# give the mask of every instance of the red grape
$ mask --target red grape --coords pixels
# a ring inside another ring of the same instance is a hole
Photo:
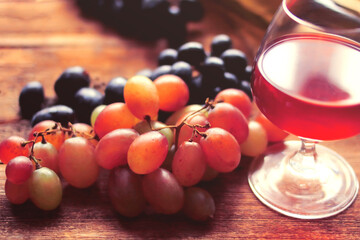
[[[100,113],[97,118],[95,122],[94,129],[99,138],[101,138],[108,133],[116,129],[123,128],[132,128],[136,123],[141,121],[135,117],[129,110],[127,105],[123,103],[118,102],[109,105],[104,108]]]
[[[164,135],[156,131],[152,131],[141,135],[134,140],[131,144],[128,151],[128,163],[131,170],[138,174],[147,174],[152,172],[161,166],[165,159],[168,151],[168,141]]]
[[[196,184],[200,181],[204,174],[206,167],[205,156],[202,150],[200,145],[196,142],[185,142],[180,145],[178,149],[175,153],[172,164],[172,169],[173,173],[180,184],[184,186],[192,186]]]
[[[208,165],[207,166],[205,172],[201,180],[202,181],[210,181],[216,178],[219,174],[219,172],[215,170]]]
[[[238,165],[240,161],[241,156],[240,147],[238,143],[234,137],[230,133],[223,129],[219,128],[210,128],[204,133],[208,136],[200,140],[200,144],[206,156],[206,160],[210,167],[219,172],[230,172],[235,169]]]
[[[16,184],[12,183],[8,180],[6,180],[5,185],[5,193],[8,200],[13,204],[22,204],[26,202],[29,198],[29,193],[28,184],[27,180],[25,183],[20,184]]]
[[[230,104],[226,103],[217,103],[214,108],[209,112],[208,116],[208,120],[210,123],[211,127],[218,127],[226,130],[232,134],[238,142],[240,144],[246,140],[248,136],[249,132],[248,123],[247,119],[244,116],[239,110]]]
[[[209,219],[209,218],[213,218],[215,211],[215,204],[213,199],[211,195],[205,190],[201,188],[197,187],[191,187],[185,190],[185,198],[184,205],[183,209],[185,214],[192,219],[198,221],[205,221]]]
[[[170,74],[166,74],[159,77],[154,80],[155,85],[159,96],[159,108],[164,111],[176,111],[185,106],[189,99],[189,90],[187,84],[179,77],[175,75]]]
[[[125,102],[130,110],[137,118],[142,119],[146,116],[150,116],[152,120],[156,118],[159,110],[159,96],[155,84],[148,78],[144,76],[137,75],[129,79],[126,83],[124,89],[124,96]]]
[[[39,162],[42,167],[46,167],[56,172],[57,173],[59,173],[58,156],[58,152],[54,146],[50,143],[48,142],[44,143],[40,142],[38,142],[34,144],[33,153],[35,155],[33,156],[41,161]]]
[[[230,88],[229,88],[219,92],[216,96],[214,101],[217,102],[221,101],[224,102],[228,103],[239,109],[247,119],[250,115],[252,110],[252,104],[250,99],[247,94],[243,91],[238,89]]]
[[[95,132],[91,126],[85,123],[76,123],[72,125],[73,130],[74,129],[76,136],[86,138],[95,148],[99,140],[95,139]]]
[[[91,186],[97,179],[99,172],[99,168],[95,158],[94,152],[94,148],[89,142],[89,141],[81,137],[74,137],[66,140],[60,149],[58,154],[59,164],[59,168],[62,175],[69,184],[75,187],[80,188],[85,188]]]
[[[184,200],[184,192],[183,187],[179,184],[174,175],[170,172],[162,168],[158,168],[157,170],[149,174],[144,176],[142,181],[143,191],[146,199],[154,209],[157,213],[168,214],[173,214],[177,212],[182,208]]]
[[[56,127],[56,122],[51,120],[47,120],[40,122],[33,127],[29,135],[28,140],[34,140],[35,138],[34,133],[37,132],[42,132],[48,129],[54,129],[52,128]],[[58,150],[59,150],[65,139],[65,135],[64,132],[60,131],[58,131],[48,134],[45,135],[46,141],[50,143]],[[42,139],[43,138],[39,137],[37,138],[37,142],[40,142]]]
[[[188,114],[196,111],[202,108],[202,106],[197,104],[191,104],[193,105],[188,105],[176,111],[171,115],[167,119],[165,122],[167,125],[175,125],[179,120],[181,118],[183,119],[184,116]]]
[[[32,162],[28,157],[23,156],[19,156],[10,160],[6,166],[5,173],[6,171],[6,176],[9,181],[15,184],[21,184],[25,182],[29,179],[32,174],[34,170],[34,166]]]
[[[22,144],[26,141],[24,138],[17,136],[11,136],[3,140],[0,144],[0,161],[5,164],[6,164],[12,159],[18,156],[28,156],[29,154],[29,147],[27,146],[22,146]]]
[[[127,164],[127,155],[130,144],[140,135],[133,129],[117,129],[107,134],[101,139],[96,147],[94,152],[97,163],[102,167],[106,169],[112,169],[115,167]]]
[[[55,172],[48,168],[42,166],[42,168],[35,170],[29,180],[29,186],[30,198],[35,205],[39,208],[43,210],[54,210],[60,205],[62,197],[62,185],[60,180],[58,176]]]
[[[142,180],[141,176],[134,173],[126,167],[118,167],[113,169],[110,173],[108,185],[108,190],[110,199],[112,204],[118,213],[119,212],[122,216],[133,217],[140,215],[144,210],[146,205],[146,201],[142,189]]]

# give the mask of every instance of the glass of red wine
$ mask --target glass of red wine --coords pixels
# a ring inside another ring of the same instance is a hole
[[[304,219],[315,219],[328,217],[341,212],[351,205],[358,193],[359,183],[354,171],[345,159],[330,149],[316,143],[323,141],[343,139],[360,134],[360,17],[359,0],[283,0],[268,29],[256,57],[252,79],[252,89],[255,101],[261,112],[271,121],[283,130],[299,137],[301,141],[287,141],[270,146],[264,154],[253,161],[249,169],[248,180],[251,188],[260,201],[272,209],[288,216]]]

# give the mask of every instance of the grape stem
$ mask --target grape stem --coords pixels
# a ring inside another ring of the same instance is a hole
[[[204,132],[200,132],[197,128],[210,128],[210,124],[203,125],[195,124],[194,125],[187,123],[187,120],[191,117],[204,110],[209,111],[209,110],[214,108],[216,103],[212,100],[209,100],[209,98],[207,98],[204,106],[185,117],[181,123],[177,125],[171,125],[158,128],[153,128],[151,124],[151,120],[150,116],[145,116],[144,120],[147,121],[152,131],[159,131],[167,128],[174,129],[175,133],[175,149],[176,151],[178,147],[179,135],[181,128],[185,125],[193,129],[193,133],[191,139],[190,137],[189,141],[193,141],[193,139],[197,134],[205,138],[207,136]]]

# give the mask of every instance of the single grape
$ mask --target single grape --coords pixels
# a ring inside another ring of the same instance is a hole
[[[103,95],[97,90],[93,88],[87,87],[83,87],[76,92],[74,98],[74,109],[76,114],[77,120],[81,122],[90,124],[90,119],[92,111],[98,106],[102,104],[103,102]]]
[[[176,111],[180,109],[186,105],[189,99],[189,90],[185,82],[179,77],[171,74],[167,74],[157,78],[154,81],[155,86],[156,86],[159,98],[159,108],[164,111]]]
[[[90,83],[90,78],[88,73],[82,67],[78,66],[74,66],[74,67],[67,68],[60,76],[56,81],[54,87],[56,93],[59,99],[59,102],[63,103],[67,105],[72,106],[75,94],[80,88],[84,87],[88,87]]]
[[[219,84],[219,86],[221,89],[222,90],[230,88],[238,88],[239,84],[239,80],[237,76],[233,74],[228,72],[224,72],[224,76],[222,80]]]
[[[238,89],[230,88],[228,89],[222,90],[222,91],[218,93],[214,101],[217,102],[225,102],[230,104],[237,108],[243,113],[246,118],[249,118],[252,110],[252,104],[250,99],[247,94],[243,91]]]
[[[35,158],[39,160],[39,164],[43,167],[46,167],[56,172],[57,173],[59,173],[58,157],[58,153],[57,149],[50,143],[48,142],[42,143],[44,142],[38,142],[34,144],[33,150],[33,154]]]
[[[228,49],[232,48],[232,41],[230,37],[228,35],[224,34],[221,34],[216,36],[212,39],[211,46],[211,56],[213,56],[220,57],[223,52]]]
[[[146,205],[146,201],[143,193],[142,186],[142,180],[141,176],[134,173],[129,169],[125,167],[119,167],[112,169],[109,176],[108,185],[108,191],[111,202],[117,212],[124,216],[129,217],[134,217],[140,215],[144,210]]]
[[[205,156],[202,150],[200,145],[196,142],[183,142],[179,147],[175,153],[172,164],[172,169],[173,173],[178,181],[182,186],[192,186],[198,183],[202,178],[204,174],[206,169],[206,165]]]
[[[168,141],[164,135],[156,131],[152,131],[143,134],[136,138],[132,143],[129,148],[128,153],[128,162],[130,169],[134,172],[138,174],[147,174],[152,172],[159,168],[164,161],[166,157],[168,150]]]
[[[185,214],[191,219],[198,221],[205,221],[209,219],[214,217],[215,211],[216,209],[214,200],[212,196],[205,190],[201,188],[197,187],[191,187],[185,190],[185,198],[184,205],[183,209]]]
[[[99,142],[95,149],[95,152],[94,152],[97,163],[102,167],[106,169],[112,169],[115,167],[125,165],[127,164],[127,155],[130,144],[140,135],[135,131],[136,130],[123,128],[124,129],[119,129],[112,131],[104,136]]]
[[[28,137],[28,140],[35,140],[36,136],[34,134],[48,130],[53,130],[57,129],[57,126],[55,121],[51,120],[46,120],[40,122],[33,127]],[[64,132],[60,131],[56,131],[48,134],[45,134],[45,138],[47,142],[51,143],[58,151],[65,139],[65,135]],[[35,142],[39,142],[42,141],[42,137],[38,137]]]
[[[205,60],[206,54],[202,44],[198,42],[187,42],[180,46],[178,50],[178,61],[184,61],[195,67],[199,67],[201,63]]]
[[[177,56],[177,50],[171,48],[167,48],[163,50],[162,50],[159,55],[158,58],[158,64],[159,66],[164,65],[171,65],[176,62]]]
[[[60,205],[62,198],[62,185],[60,180],[58,176],[55,172],[48,168],[42,166],[42,168],[35,170],[29,180],[29,188],[30,198],[35,205],[39,208],[47,211],[56,209]]]
[[[12,159],[18,156],[28,156],[29,154],[29,148],[26,144],[26,146],[22,146],[22,144],[26,141],[24,138],[17,136],[10,136],[2,141],[0,144],[0,161],[5,164],[6,164]]]
[[[13,204],[22,204],[26,202],[29,198],[29,190],[28,183],[27,181],[21,184],[15,184],[11,182],[8,180],[6,180],[5,183],[5,193],[8,200]]]
[[[253,99],[252,93],[251,86],[250,82],[249,82],[245,80],[241,80],[239,84],[239,89],[245,92],[252,101]]]
[[[247,58],[244,52],[241,51],[237,49],[231,48],[233,49],[228,49],[221,54],[221,58],[223,59],[225,66],[226,71],[235,74],[236,76],[240,76],[244,73],[245,69],[248,64]]]
[[[147,200],[157,213],[168,214],[172,214],[176,213],[181,210],[184,200],[184,192],[183,187],[179,184],[174,175],[170,172],[162,168],[158,168],[158,169],[151,173],[144,176],[143,178],[142,185],[145,198]]]
[[[271,142],[276,142],[284,140],[289,134],[285,132],[281,129],[276,126],[261,113],[260,113],[256,116],[255,121],[260,123],[265,129],[267,134],[268,141]]]
[[[32,162],[28,157],[23,156],[19,156],[10,160],[6,166],[5,172],[6,174],[7,179],[14,184],[21,184],[25,182],[29,179],[32,174],[34,170],[34,166]]]
[[[208,116],[208,120],[212,127],[218,127],[226,130],[232,134],[238,142],[240,144],[247,139],[249,133],[248,122],[240,110],[228,103],[223,102],[221,103],[217,103],[213,109],[209,112]]]
[[[125,86],[124,91],[125,102],[129,109],[134,115],[136,117],[143,120],[145,116],[150,116],[153,120],[157,116],[159,109],[159,96],[157,92],[157,89],[155,85],[149,78],[142,76],[134,76],[128,80]]]
[[[186,62],[182,61],[178,61],[171,65],[171,74],[173,74],[179,77],[183,80],[188,84],[191,82],[192,78],[192,68],[190,64]]]
[[[84,138],[80,137],[74,137],[66,140],[61,147],[58,154],[59,168],[62,175],[69,184],[77,188],[85,188],[91,186],[97,179],[99,172],[99,168],[95,158],[94,152],[94,148],[89,141]]]
[[[139,71],[134,75],[137,75],[144,76],[150,79],[151,79],[152,74],[152,70],[150,69],[144,68],[146,69],[143,69]]]
[[[244,155],[253,157],[257,156],[261,154],[266,150],[268,142],[267,138],[267,134],[265,128],[259,123],[255,121],[249,121],[249,135],[247,139],[241,145],[241,151]]]
[[[215,57],[211,56],[213,57],[207,57],[204,62],[201,66],[201,70],[200,70],[203,76],[204,81],[203,84],[207,88],[212,88],[216,86],[217,86],[223,82],[225,70],[223,61],[221,58]]]
[[[150,125],[147,121],[143,120],[135,125],[134,128],[139,134],[144,134],[144,133],[152,131],[152,129],[157,129],[164,128],[160,130],[157,131],[163,134],[166,138],[168,142],[169,149],[170,149],[174,142],[174,134],[172,130],[172,129],[166,127],[167,125],[161,122],[152,120],[150,121]]]
[[[22,89],[19,96],[19,104],[22,117],[27,119],[31,119],[34,114],[41,109],[42,105],[44,101],[44,91],[43,87],[41,83],[37,81],[34,81],[27,83]]]
[[[100,105],[96,107],[91,114],[90,120],[92,128],[93,127],[94,127],[96,120],[101,111],[107,106],[105,105]]]
[[[125,78],[121,77],[115,77],[117,78],[113,78],[107,85],[105,89],[105,91],[104,104],[108,105],[109,104],[117,102],[124,102],[124,88],[127,80]]]
[[[114,103],[105,107],[99,114],[95,122],[94,127],[95,132],[100,139],[105,135],[110,132],[116,129],[123,128],[132,128],[136,123],[141,121],[135,117],[129,110],[127,104],[121,103]]]
[[[200,144],[206,156],[206,160],[210,167],[219,172],[230,172],[234,170],[238,166],[240,162],[241,154],[240,147],[236,139],[227,131],[221,128],[210,128],[204,133],[207,135],[205,138],[201,138]]]
[[[67,106],[63,105],[54,105],[43,109],[34,114],[31,120],[31,126],[34,126],[40,122],[46,120],[52,120],[56,122],[60,122],[63,126],[67,126],[69,122],[73,123],[75,119],[75,113],[73,109]]]

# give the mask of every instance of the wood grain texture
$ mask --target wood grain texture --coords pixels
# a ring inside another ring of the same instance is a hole
[[[202,185],[214,196],[217,210],[213,220],[203,223],[192,222],[180,213],[169,216],[145,214],[133,219],[121,217],[113,209],[107,196],[107,180],[108,172],[104,170],[95,185],[87,189],[81,190],[68,186],[64,183],[64,195],[60,208],[51,212],[40,211],[30,202],[20,206],[11,205],[6,198],[3,187],[5,182],[4,165],[0,165],[0,239],[93,239],[97,238],[110,239],[222,239],[360,239],[360,202],[358,198],[351,207],[339,215],[326,219],[309,221],[289,218],[281,215],[264,206],[255,198],[248,185],[246,175],[251,159],[243,158],[239,167],[234,172],[220,175],[216,180]],[[18,95],[23,85],[29,81],[36,80],[44,84],[46,97],[50,99],[54,97],[53,85],[56,79],[67,66],[82,65],[87,69],[92,78],[92,85],[103,87],[112,77],[119,76],[129,77],[144,68],[155,68],[158,53],[167,46],[164,40],[149,43],[145,43],[132,39],[126,39],[103,28],[100,24],[82,18],[71,0],[52,0],[32,1],[8,1],[0,3],[0,141],[11,135],[27,136],[30,126],[28,121],[18,119]],[[207,12],[202,23],[193,23],[188,26],[189,32],[187,40],[201,41],[208,51],[213,36],[222,33],[228,33],[234,40],[234,47],[242,50],[252,59],[255,54],[265,30],[264,24],[269,22],[281,0],[237,0],[241,8],[230,11],[224,1],[211,0],[202,0]],[[325,144],[344,156],[355,170],[357,176],[360,177],[360,135],[347,140],[332,142]]]

